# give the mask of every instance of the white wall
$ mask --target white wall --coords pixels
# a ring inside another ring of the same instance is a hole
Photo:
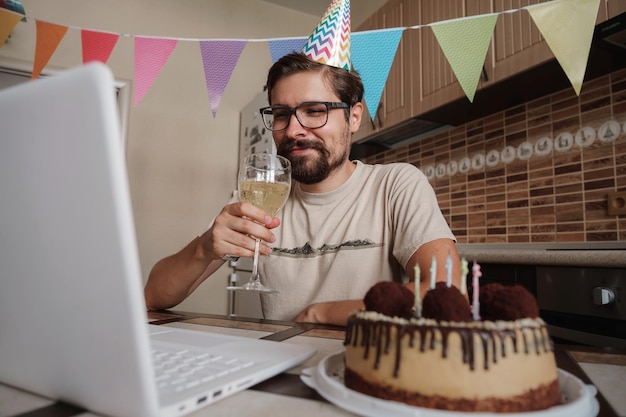
[[[132,107],[133,54],[133,36],[121,36],[108,63],[117,79],[131,82],[131,103],[128,116],[127,159],[142,269],[145,280],[152,266],[157,260],[178,250],[204,229],[211,219],[218,213],[236,185],[235,179],[238,162],[239,111],[262,90],[271,60],[266,42],[250,42],[244,50],[222,99],[216,118],[212,116],[208,101],[198,42],[180,41],[150,90],[136,107]],[[80,28],[107,31],[121,34],[200,39],[232,38],[239,39],[261,39],[309,35],[321,17],[299,13],[261,1],[249,0],[54,0],[22,0],[27,17],[71,27],[44,71],[73,67],[82,64]],[[226,284],[229,270],[224,267],[176,309],[221,314],[226,313]],[[0,63],[32,68],[36,38],[35,23],[32,19],[25,23],[20,22],[5,45],[0,48]],[[359,8],[358,16],[369,16],[370,12],[363,13],[364,7],[374,12],[383,0],[354,0],[353,5],[353,27],[357,26],[355,8]]]

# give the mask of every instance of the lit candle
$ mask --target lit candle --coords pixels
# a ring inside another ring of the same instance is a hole
[[[469,272],[468,267],[468,263],[466,259],[462,257],[461,262],[461,282],[460,291],[462,295],[465,295],[467,291],[467,276]]]
[[[419,265],[420,264],[416,264],[414,270],[415,295],[415,299],[416,317],[419,318],[421,317],[421,306],[420,283],[420,273],[421,273]]]
[[[482,274],[480,270],[480,265],[474,261],[472,269],[473,273],[472,281],[473,289],[473,302],[472,306],[473,316],[473,320],[476,321],[480,319],[479,310],[480,310],[479,301],[479,279]]]
[[[436,278],[437,268],[437,264],[436,257],[434,254],[433,256],[430,271],[430,288],[431,290],[435,288]]]
[[[452,277],[451,279],[452,269],[452,261],[450,251],[450,249],[447,258],[445,267],[447,272],[446,279],[446,283],[447,287],[451,287],[452,283]]]

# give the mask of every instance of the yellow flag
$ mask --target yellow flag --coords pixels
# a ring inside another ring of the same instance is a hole
[[[570,81],[577,95],[579,95],[584,78],[594,30],[597,14],[601,0],[558,0],[525,7]]]
[[[17,24],[24,16],[3,8],[0,8],[0,47],[4,44],[13,29]]]

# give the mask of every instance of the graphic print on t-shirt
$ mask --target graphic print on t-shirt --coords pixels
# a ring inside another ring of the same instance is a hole
[[[357,239],[338,244],[325,244],[317,248],[312,247],[308,241],[302,246],[294,248],[272,248],[272,255],[295,257],[303,258],[304,257],[309,258],[316,257],[331,253],[335,253],[341,250],[345,250],[364,249],[383,246],[383,243],[376,243],[368,239]]]

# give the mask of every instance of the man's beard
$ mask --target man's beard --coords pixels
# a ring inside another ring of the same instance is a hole
[[[278,155],[284,156],[291,162],[292,170],[292,178],[301,183],[308,185],[318,183],[326,179],[332,171],[342,165],[348,156],[346,150],[336,158],[332,159],[331,153],[325,148],[321,142],[309,140],[290,140],[282,143],[277,150]],[[290,149],[297,148],[302,149],[313,149],[317,151],[318,156],[314,157],[310,155],[302,156],[294,156],[289,154]]]

